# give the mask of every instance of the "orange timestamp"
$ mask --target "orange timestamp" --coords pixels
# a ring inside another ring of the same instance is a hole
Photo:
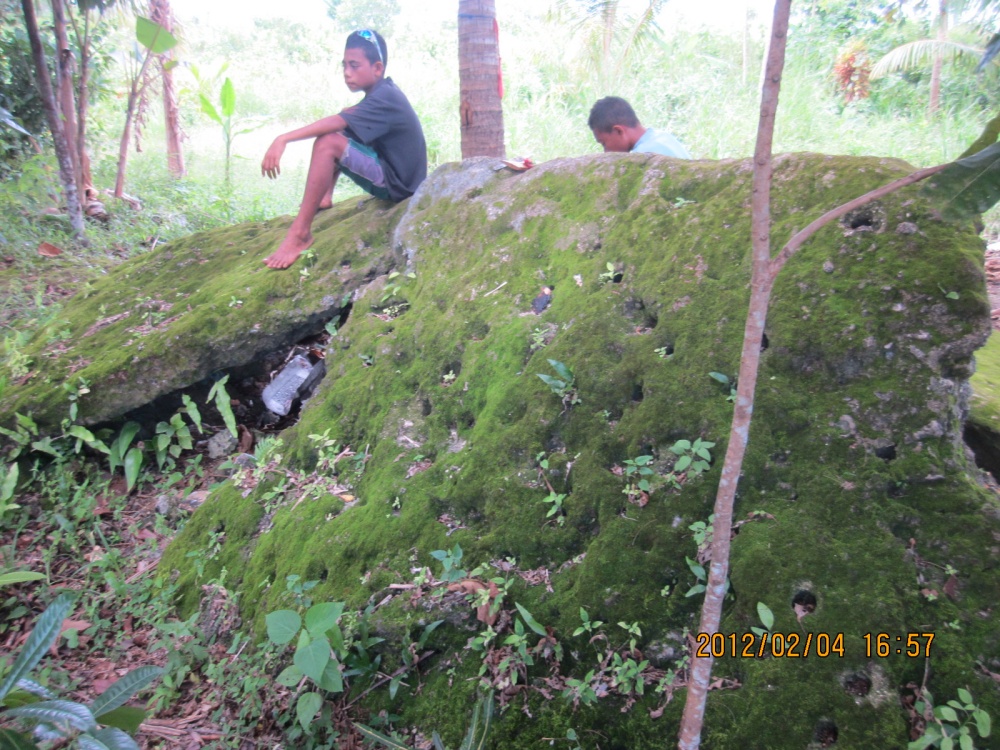
[[[753,658],[774,657],[778,658],[837,657],[844,658],[846,654],[844,633],[786,633],[763,631],[757,633],[730,634],[716,633],[696,633],[696,658]],[[912,657],[929,657],[935,633],[912,633],[894,636],[887,633],[864,633],[861,637],[865,643],[865,658],[886,658],[892,655]]]
[[[813,655],[822,658],[837,656],[841,658],[845,656],[844,633],[786,633],[762,631],[758,633],[728,634],[717,633],[711,634],[702,632],[696,634],[696,649],[695,654],[697,658],[721,658],[727,656],[735,658],[762,658],[766,656],[781,658],[805,658]]]
[[[905,635],[891,635],[887,633],[866,633],[861,636],[865,642],[866,658],[874,657],[885,658],[891,655],[903,655],[913,658],[922,657],[929,658],[931,645],[935,637],[935,633],[909,633]]]

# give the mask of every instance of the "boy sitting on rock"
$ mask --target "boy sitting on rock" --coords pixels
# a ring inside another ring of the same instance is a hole
[[[303,199],[298,213],[280,247],[263,262],[272,269],[287,269],[313,242],[311,224],[317,212],[332,205],[332,193],[340,174],[344,173],[367,192],[376,197],[398,202],[412,195],[426,176],[427,165],[426,146],[420,122],[407,99],[390,78],[384,77],[387,55],[385,40],[376,32],[365,29],[353,32],[347,38],[343,60],[343,72],[346,85],[352,92],[363,91],[365,96],[357,105],[277,137],[267,151],[262,162],[262,174],[274,180],[280,173],[280,159],[288,142],[315,138]]]
[[[643,152],[654,153],[677,158],[690,159],[691,155],[681,143],[670,133],[643,127],[630,104],[620,97],[606,97],[597,101],[591,109],[588,124],[596,139],[605,152]]]

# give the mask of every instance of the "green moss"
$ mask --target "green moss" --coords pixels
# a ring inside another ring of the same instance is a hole
[[[254,626],[281,601],[287,574],[318,580],[313,599],[343,600],[358,608],[396,598],[375,610],[388,661],[430,620],[444,618],[419,696],[373,697],[374,702],[454,744],[464,731],[479,663],[461,648],[478,627],[470,608],[401,597],[387,585],[412,581],[412,567],[441,568],[430,552],[461,545],[467,568],[515,557],[519,570],[546,571],[551,589],[515,578],[509,595],[555,632],[567,651],[565,670],[583,674],[592,658],[586,638],[572,636],[582,607],[604,623],[614,646],[625,641],[619,622],[641,624],[641,648],[668,668],[665,647],[696,628],[700,597],[684,596],[695,581],[684,558],[697,554],[689,526],[710,516],[733,409],[710,371],[737,375],[748,296],[750,168],[747,162],[678,162],[658,158],[609,155],[552,162],[519,175],[493,172],[485,162],[443,166],[404,211],[374,204],[321,219],[314,279],[335,296],[356,284],[352,313],[327,352],[328,375],[296,427],[283,434],[286,466],[308,473],[317,465],[312,435],[325,432],[369,457],[364,475],[349,488],[358,504],[290,495],[265,523],[263,486],[244,496],[231,488],[215,493],[168,550],[160,567],[181,576],[187,608],[198,598],[193,564],[224,528],[221,550],[205,563],[205,577],[225,575]],[[844,658],[720,660],[715,674],[738,680],[740,687],[711,693],[706,738],[713,748],[805,747],[822,721],[834,722],[846,747],[895,747],[906,743],[906,724],[895,691],[922,676],[923,663],[904,658],[870,659],[863,654],[863,633],[935,631],[932,688],[941,697],[966,684],[998,714],[974,664],[997,657],[996,500],[980,486],[961,439],[972,353],[985,339],[989,323],[979,239],[969,227],[942,223],[914,191],[904,191],[819,232],[786,266],[775,288],[736,516],[744,522],[733,542],[727,632],[742,633],[757,625],[757,601],[769,604],[779,632],[845,634]],[[529,697],[530,720],[518,712],[520,696],[496,729],[496,747],[532,747],[567,730],[600,732],[601,747],[654,748],[676,732],[681,700],[669,704],[660,720],[648,718],[660,696],[648,696],[625,715],[615,699],[574,712],[565,703]],[[897,161],[787,154],[776,161],[772,235],[777,246],[814,217],[909,170]],[[216,311],[200,326],[232,326],[226,303],[232,294],[283,316],[310,309],[295,274],[254,273],[237,248],[246,247],[255,264],[283,227],[278,223],[185,240],[184,248],[216,246],[246,276],[211,288]],[[639,455],[652,455],[661,475],[672,466],[671,444],[698,437],[715,443],[713,469],[676,490],[658,489],[645,507],[629,504],[614,468]],[[406,310],[387,321],[379,285],[359,284],[405,257],[416,278],[399,277]],[[536,375],[553,373],[548,358],[572,369],[581,402],[567,408]],[[884,700],[855,700],[843,687],[844,674],[876,669]],[[565,497],[563,524],[547,517],[545,479]],[[817,610],[799,623],[791,601],[802,590],[817,596]],[[554,286],[553,305],[539,317],[529,312],[542,284]],[[618,283],[600,280],[610,261],[622,274]],[[408,477],[418,455],[432,461],[430,469]],[[532,348],[535,328],[542,328],[547,346]],[[537,454],[549,457],[550,470],[540,477]]]

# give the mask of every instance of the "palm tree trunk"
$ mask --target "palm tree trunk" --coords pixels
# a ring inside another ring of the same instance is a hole
[[[482,156],[505,157],[503,117],[501,102],[500,59],[494,0],[460,0],[458,17],[461,135],[462,157]]]
[[[33,0],[21,0],[22,7],[36,73],[36,81],[51,132],[59,166],[60,180],[62,184],[70,220],[77,241],[84,245],[88,244],[85,235],[83,215],[72,162],[63,123],[60,117],[41,41]]]
[[[943,52],[940,44],[935,48],[930,83],[930,94],[928,111],[931,116],[936,115],[940,109],[940,95],[943,60]],[[938,17],[936,38],[940,42],[947,41],[948,23],[948,17],[947,0],[940,0]]]
[[[166,135],[167,163],[170,174],[175,178],[183,177],[186,172],[181,145],[181,134],[177,99],[172,75],[173,55],[172,51],[159,56]],[[169,0],[150,0],[151,19],[172,34],[173,30],[173,18]]]

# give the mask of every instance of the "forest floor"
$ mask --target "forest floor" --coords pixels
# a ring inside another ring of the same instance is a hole
[[[80,488],[93,487],[92,501],[83,511],[53,507],[43,492],[28,492],[16,499],[29,513],[31,520],[15,529],[0,529],[0,561],[4,568],[46,572],[48,586],[26,583],[6,588],[0,610],[0,653],[15,654],[20,650],[55,589],[80,592],[76,611],[63,624],[63,633],[41,666],[50,668],[50,682],[66,686],[60,697],[87,703],[130,670],[147,664],[169,668],[187,643],[199,640],[207,650],[207,661],[235,671],[243,667],[243,648],[232,654],[224,643],[207,643],[186,626],[170,631],[162,625],[176,620],[156,583],[158,559],[185,518],[206,497],[212,486],[227,479],[220,460],[209,460],[202,441],[197,447],[202,453],[198,471],[171,489],[154,477],[128,493],[123,479],[70,464],[66,473]],[[252,725],[247,725],[246,708],[235,694],[224,692],[194,669],[184,674],[177,684],[153,692],[160,704],[134,735],[140,747],[191,750],[207,747],[238,747],[244,749],[279,746],[284,740],[274,716],[285,710],[289,691],[269,679],[257,682],[262,708]],[[10,258],[0,257],[0,287],[40,288],[49,304],[65,300],[84,284],[89,273],[50,266],[21,275]],[[1000,241],[987,246],[985,264],[993,328],[1000,331]],[[7,301],[0,308],[0,327],[13,331],[23,311],[12,294],[5,294]],[[229,736],[237,726],[247,729],[246,738]],[[53,531],[53,516],[62,528]]]

